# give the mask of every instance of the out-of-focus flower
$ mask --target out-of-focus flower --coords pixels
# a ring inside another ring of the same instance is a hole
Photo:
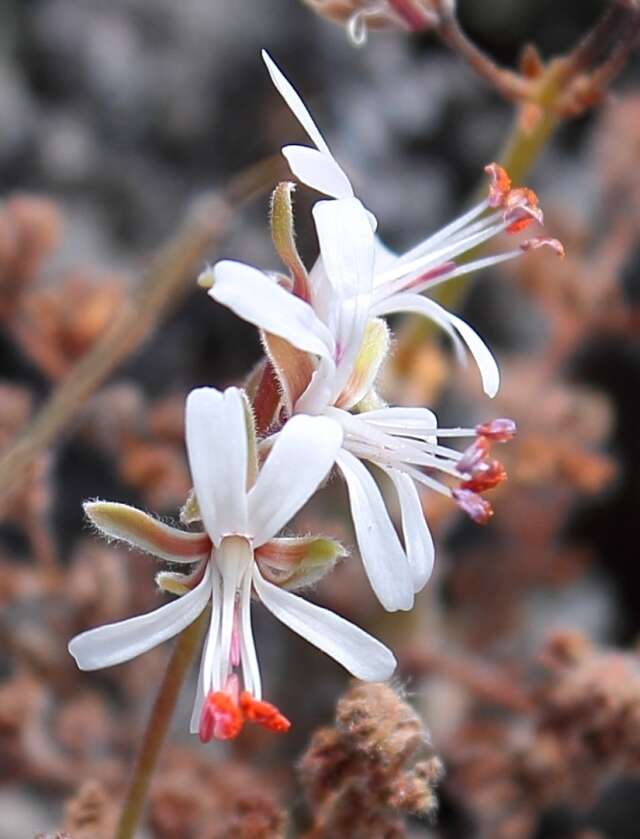
[[[443,5],[450,9],[454,8],[455,0],[441,0],[437,3],[432,0],[304,0],[305,3],[323,17],[345,26],[350,39],[358,47],[365,43],[369,29],[392,29],[410,31],[423,31],[434,27],[439,23],[438,7]]]
[[[261,680],[251,627],[250,602],[253,592],[275,616],[362,679],[376,681],[388,678],[396,665],[393,656],[382,644],[340,617],[281,588],[301,583],[318,574],[318,566],[332,564],[341,552],[340,546],[328,539],[273,538],[310,497],[329,472],[343,439],[339,426],[324,417],[294,416],[280,432],[260,470],[249,407],[242,391],[232,387],[223,393],[206,387],[192,392],[187,400],[186,419],[187,448],[194,485],[191,519],[200,517],[206,532],[190,532],[173,528],[127,505],[90,501],[84,508],[91,521],[108,537],[120,539],[169,562],[198,564],[192,575],[163,572],[158,577],[159,586],[182,596],[150,613],[81,633],[68,646],[81,669],[92,670],[128,661],[182,631],[211,605],[211,623],[202,658],[191,728],[204,741],[235,737],[246,721],[256,722],[274,731],[287,731],[291,723],[270,703],[262,701]]]

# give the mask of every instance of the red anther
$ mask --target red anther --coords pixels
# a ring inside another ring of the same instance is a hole
[[[505,169],[497,163],[493,162],[485,167],[484,171],[490,177],[491,181],[489,188],[489,207],[497,208],[503,205],[511,189],[511,180]]]
[[[486,524],[493,515],[494,512],[489,502],[488,502],[476,493],[468,489],[461,489],[452,490],[452,495],[461,509],[477,524]]]
[[[538,197],[534,191],[525,187],[512,189],[507,196],[504,204],[505,208],[504,219],[508,226],[505,231],[510,234],[516,233],[526,228],[535,220],[542,225],[544,221],[543,212],[539,205]]]
[[[520,244],[521,250],[526,251],[543,247],[550,247],[560,258],[564,258],[565,254],[565,250],[563,245],[557,238],[533,237],[525,241]]]
[[[486,458],[490,449],[490,441],[486,436],[480,435],[474,441],[463,453],[461,458],[458,462],[456,466],[457,471],[461,473],[471,473],[475,466]]]
[[[205,743],[213,739],[225,740],[235,738],[242,729],[244,721],[240,708],[228,694],[221,691],[210,692],[205,701],[200,718],[199,729],[199,735],[201,742]]]
[[[475,432],[480,436],[484,437],[493,442],[505,442],[512,439],[516,432],[516,424],[512,419],[506,418],[497,418],[493,420],[475,427]]]
[[[240,707],[244,716],[247,721],[255,722],[273,732],[280,733],[285,733],[290,729],[291,723],[274,705],[268,702],[256,700],[249,692],[243,691],[240,696]]]
[[[500,462],[496,460],[480,462],[470,470],[471,478],[461,483],[461,488],[475,492],[480,493],[493,488],[506,479],[507,475],[506,471]]]

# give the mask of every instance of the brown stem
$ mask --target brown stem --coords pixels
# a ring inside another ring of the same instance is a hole
[[[465,59],[476,73],[484,79],[506,98],[515,101],[522,101],[530,95],[530,84],[529,80],[515,72],[499,66],[485,53],[478,48],[466,35],[462,29],[455,15],[445,3],[439,2],[438,7],[439,23],[437,27],[437,32],[440,38],[446,45]]]
[[[181,687],[202,637],[208,616],[208,609],[202,615],[180,634],[175,645],[159,690],[153,706],[137,759],[133,775],[113,839],[133,839],[137,827],[141,816],[151,778],[173,714]]]
[[[277,178],[281,164],[278,159],[270,158],[233,180],[222,196],[210,194],[196,203],[182,228],[157,254],[136,293],[107,331],[85,356],[73,367],[21,436],[0,459],[0,496],[23,481],[35,456],[56,441],[89,398],[123,360],[140,346],[161,321],[187,293],[191,279],[212,243],[219,241],[226,230],[236,206],[257,192],[266,188]]]
[[[565,64],[565,74],[571,76],[588,70],[601,59],[610,45],[627,40],[630,26],[640,18],[640,4],[634,0],[612,0],[611,4],[588,34],[584,37],[564,60]]]

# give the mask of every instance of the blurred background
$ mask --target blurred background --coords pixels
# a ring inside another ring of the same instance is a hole
[[[515,418],[520,435],[500,452],[510,479],[492,494],[496,515],[485,529],[472,524],[449,502],[425,493],[424,506],[437,546],[436,573],[411,614],[385,614],[370,593],[356,555],[344,562],[308,595],[380,636],[398,652],[396,688],[417,712],[447,773],[437,786],[438,812],[415,816],[384,787],[375,821],[331,822],[327,789],[345,779],[322,746],[348,681],[344,671],[255,608],[256,637],[268,695],[294,722],[287,738],[249,729],[231,745],[202,746],[186,733],[195,680],[187,682],[150,796],[144,837],[431,837],[435,839],[632,839],[640,834],[640,672],[639,663],[640,415],[640,96],[637,51],[601,103],[560,127],[528,178],[545,208],[547,233],[565,242],[565,261],[540,252],[473,277],[455,305],[490,343],[502,366],[503,390],[492,403],[483,396],[475,370],[457,369],[445,341],[397,322],[398,350],[383,373],[383,392],[396,403],[429,405],[446,425],[471,425],[500,415]],[[515,110],[433,35],[373,32],[364,48],[353,48],[343,29],[295,0],[85,0],[3,0],[0,16],[0,445],[6,448],[129,304],[160,245],[174,234],[202,193],[224,190],[234,176],[303,136],[270,83],[258,52],[266,47],[300,91],[390,246],[405,249],[459,213],[509,135]],[[72,839],[107,838],[168,653],[168,644],[128,664],[93,674],[78,673],[65,645],[80,630],[152,609],[158,602],[154,560],[99,541],[83,523],[81,501],[94,497],[123,501],[174,519],[189,487],[183,445],[182,413],[185,394],[194,386],[239,383],[261,356],[256,331],[204,296],[194,279],[207,258],[231,257],[266,268],[277,268],[267,221],[270,182],[226,217],[224,238],[202,255],[168,312],[89,400],[79,404],[60,436],[28,464],[28,478],[0,497],[0,838],[23,839],[64,829]],[[544,58],[570,50],[605,10],[602,0],[458,0],[460,22],[469,36],[500,63],[514,68],[525,42],[534,41]],[[300,532],[320,529],[353,546],[344,488],[337,479],[299,517]],[[317,249],[307,214],[313,195],[298,192],[299,247],[309,261]],[[414,771],[411,749],[393,771]]]

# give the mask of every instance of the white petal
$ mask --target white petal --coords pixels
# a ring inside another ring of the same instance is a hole
[[[332,156],[309,147],[294,145],[282,147],[282,153],[287,161],[292,172],[301,182],[314,189],[333,198],[347,198],[353,196],[353,189],[347,176]]]
[[[322,260],[329,281],[334,291],[334,301],[331,327],[335,339],[338,374],[335,381],[336,396],[342,391],[351,373],[353,363],[361,347],[366,325],[369,318],[373,283],[375,251],[374,236],[365,209],[357,198],[332,201],[320,201],[313,206],[313,214],[319,241]]]
[[[434,563],[434,547],[432,538],[427,525],[417,489],[412,479],[407,475],[396,469],[388,469],[387,471],[397,491],[400,505],[405,548],[413,579],[414,591],[418,592],[424,587],[431,575]]]
[[[296,413],[303,413],[311,415],[322,413],[324,409],[332,404],[334,392],[336,391],[336,366],[332,360],[323,358],[314,372],[308,386],[298,399],[294,406]]]
[[[389,516],[382,496],[373,478],[360,461],[349,452],[342,449],[336,461],[344,476],[348,488],[351,511],[358,544],[365,570],[373,590],[385,609],[389,611],[412,609],[414,600],[413,583],[406,556]]]
[[[330,156],[330,150],[298,93],[277,66],[266,51],[262,49],[262,56],[274,85],[309,136],[312,141],[320,151]]]
[[[449,312],[434,301],[416,294],[401,293],[392,296],[381,301],[373,306],[373,311],[379,315],[397,312],[413,312],[424,315],[438,323],[446,329],[453,327],[461,336],[475,360],[480,372],[485,393],[491,397],[495,396],[499,388],[500,379],[498,367],[496,361],[488,347],[480,337],[465,321]]]
[[[361,629],[330,611],[305,600],[264,580],[254,568],[254,586],[261,601],[277,618],[302,637],[333,658],[357,678],[367,681],[384,681],[392,675],[396,665],[395,657],[383,644]]]
[[[366,211],[361,202],[355,197],[334,201],[320,201],[315,204],[312,210],[318,237],[323,263],[328,277],[335,290],[343,297],[351,297],[362,294],[370,294],[373,286],[373,273],[375,254],[374,234],[371,228]]]
[[[116,665],[134,658],[176,635],[192,623],[204,611],[211,596],[211,586],[208,566],[202,580],[195,589],[181,597],[151,612],[123,621],[102,626],[79,634],[70,641],[68,648],[81,670],[93,670]]]
[[[224,259],[213,267],[214,282],[208,293],[215,300],[231,309],[236,315],[262,329],[284,338],[299,349],[321,356],[333,356],[333,339],[329,331],[306,302],[288,292],[265,274],[250,266]]]
[[[189,394],[186,405],[186,444],[195,493],[205,527],[212,541],[218,545],[222,536],[231,533],[245,533],[246,526],[247,430],[242,392],[236,388],[228,388],[224,394],[213,388],[199,388]]]
[[[248,494],[249,526],[255,549],[272,538],[308,500],[328,474],[334,463],[342,442],[342,430],[338,424],[328,418],[298,415],[291,418],[278,435],[272,449],[260,471],[255,484]]]
[[[261,676],[256,652],[251,619],[251,605],[252,577],[251,573],[246,573],[243,580],[242,591],[240,595],[241,659],[243,678],[245,690],[249,691],[256,700],[262,699]]]
[[[199,725],[205,698],[207,694],[207,690],[205,686],[204,672],[205,666],[205,660],[209,643],[209,633],[207,633],[203,651],[200,662],[194,704],[190,721],[189,730],[191,734],[197,734],[199,730]]]

